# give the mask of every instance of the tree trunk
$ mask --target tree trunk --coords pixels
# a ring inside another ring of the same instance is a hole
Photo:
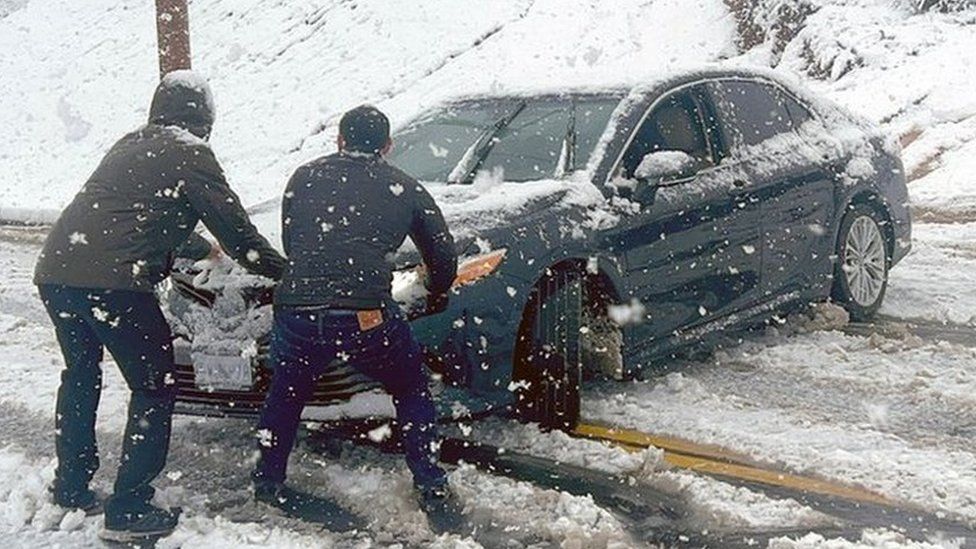
[[[160,78],[172,71],[191,68],[188,1],[184,0],[156,0],[156,16]]]

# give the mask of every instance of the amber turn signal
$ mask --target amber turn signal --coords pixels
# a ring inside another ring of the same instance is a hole
[[[506,249],[501,249],[482,255],[478,256],[463,262],[459,267],[457,276],[452,285],[453,288],[464,286],[475,282],[493,273],[501,264],[506,254]]]

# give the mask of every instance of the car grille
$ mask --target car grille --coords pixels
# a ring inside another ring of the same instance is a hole
[[[177,410],[182,413],[197,415],[237,417],[253,417],[258,415],[263,404],[271,381],[271,371],[265,366],[263,360],[258,360],[252,370],[254,382],[250,390],[233,390],[202,388],[197,386],[193,366],[187,363],[176,364],[177,401]],[[356,394],[380,387],[377,383],[351,370],[343,368],[324,375],[316,380],[313,395],[305,405],[310,406],[327,406],[341,403],[348,400]]]

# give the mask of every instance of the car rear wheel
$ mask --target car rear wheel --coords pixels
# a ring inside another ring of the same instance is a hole
[[[520,329],[516,350],[514,374],[515,412],[519,420],[539,423],[544,429],[571,430],[578,424],[580,413],[580,391],[582,379],[582,361],[581,328],[583,324],[586,285],[581,275],[571,270],[549,274],[533,289]]]
[[[836,248],[837,259],[835,269],[832,297],[848,311],[853,320],[862,321],[871,318],[881,306],[886,292],[890,262],[890,247],[884,231],[882,218],[874,208],[864,204],[852,206],[842,221]]]

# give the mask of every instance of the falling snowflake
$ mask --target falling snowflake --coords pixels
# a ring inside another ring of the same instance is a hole
[[[390,185],[389,188],[392,194],[396,196],[400,196],[404,191],[404,187],[401,184],[397,183],[396,184]]]
[[[273,436],[270,430],[266,429],[259,429],[256,434],[257,439],[260,446],[268,448],[272,447],[273,443]]]
[[[508,286],[506,289],[506,291],[510,297],[514,298],[516,296],[517,292],[517,291],[514,287]]]
[[[87,234],[78,232],[74,232],[69,235],[69,240],[70,244],[75,245],[88,245]]]
[[[260,254],[258,251],[251,249],[246,253],[246,257],[249,262],[254,263],[258,262],[260,258]]]
[[[330,224],[331,223],[322,222],[321,225],[321,229],[323,233],[326,233],[330,231],[334,228],[334,225]]]
[[[135,277],[139,277],[143,269],[147,263],[145,260],[137,260],[132,266],[132,275],[135,279]]]
[[[368,438],[375,443],[379,443],[384,441],[392,436],[392,430],[389,424],[385,424],[368,432]]]
[[[514,392],[520,389],[528,390],[531,386],[530,382],[526,380],[521,380],[519,381],[514,381],[510,382],[506,389],[510,392]]]
[[[109,313],[106,311],[97,307],[93,307],[92,310],[93,315],[97,321],[102,322],[109,322]]]
[[[755,253],[755,247],[751,245],[743,245],[742,248],[743,252],[748,255],[751,255]]]

